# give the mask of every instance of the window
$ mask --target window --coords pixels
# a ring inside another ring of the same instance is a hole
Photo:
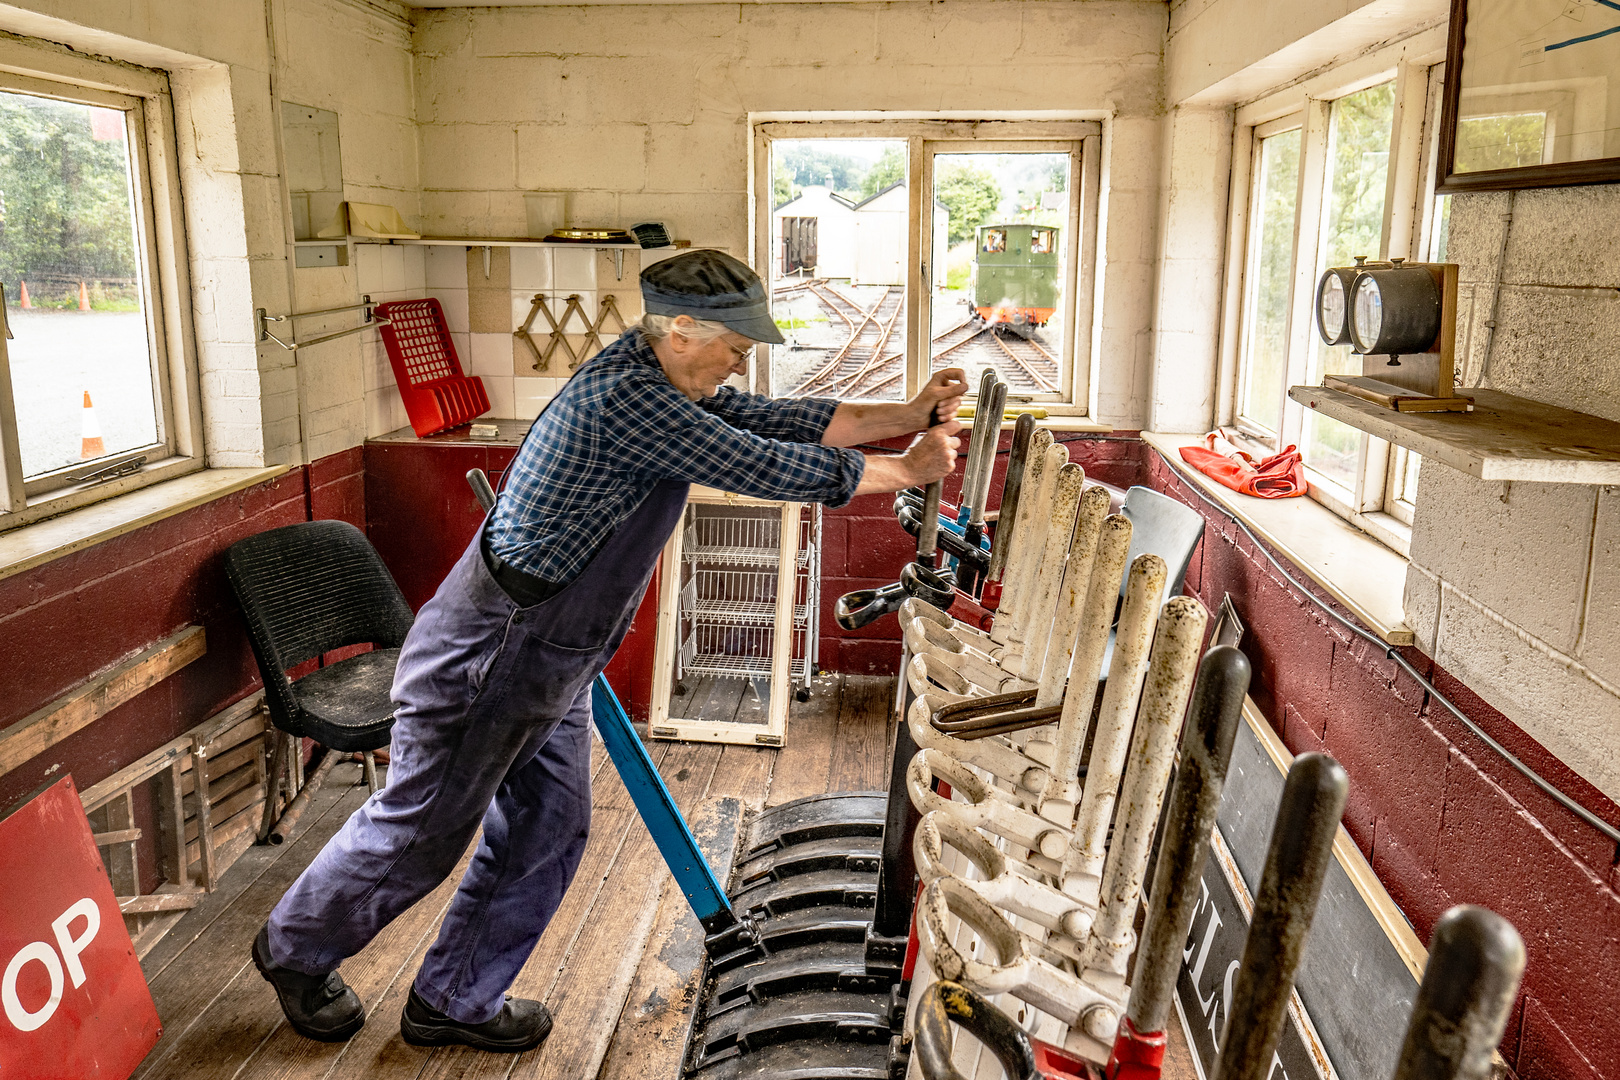
[[[1438,67],[1393,61],[1394,78],[1363,70],[1319,76],[1291,98],[1286,92],[1238,111],[1240,143],[1247,200],[1234,202],[1234,227],[1243,230],[1233,248],[1233,271],[1240,274],[1231,421],[1242,437],[1271,451],[1292,444],[1300,448],[1315,499],[1398,549],[1407,545],[1421,459],[1295,403],[1286,396],[1289,385],[1318,384],[1327,374],[1360,374],[1360,357],[1322,342],[1313,322],[1315,284],[1324,268],[1352,264],[1355,258],[1424,257],[1443,261],[1450,201],[1429,197],[1441,74]]]
[[[199,466],[181,447],[191,444],[175,413],[169,356],[172,343],[160,291],[153,211],[160,193],[174,190],[167,175],[154,183],[148,139],[170,129],[167,94],[122,94],[18,75],[0,76],[0,272],[8,333],[0,341],[0,530]],[[162,79],[154,73],[139,89],[153,89]]]
[[[1057,413],[1083,413],[1089,384],[1100,127],[1097,123],[995,122],[965,125],[923,121],[783,122],[756,125],[760,236],[757,264],[770,267],[771,307],[787,344],[765,349],[755,385],[773,394],[834,396],[854,400],[899,401],[912,396],[935,368],[963,366],[976,386],[980,370],[993,366],[1008,382],[1012,401],[1038,402]]]

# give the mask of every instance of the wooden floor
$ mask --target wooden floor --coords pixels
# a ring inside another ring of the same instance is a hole
[[[342,966],[342,975],[368,1005],[368,1025],[345,1045],[320,1044],[300,1037],[286,1026],[273,993],[249,960],[250,942],[283,892],[366,796],[357,765],[336,768],[300,824],[302,833],[283,847],[253,847],[229,870],[217,891],[179,923],[142,962],[164,1027],[163,1038],[135,1075],[160,1080],[303,1080],[371,1077],[476,1080],[495,1078],[654,1080],[677,1077],[701,958],[701,932],[599,745],[595,755],[592,834],[575,882],[511,992],[545,1000],[555,1016],[554,1032],[538,1051],[515,1056],[407,1046],[398,1033],[398,1016],[422,955],[433,940],[460,871]],[[658,742],[648,748],[672,794],[700,837],[715,831],[704,826],[730,798],[755,808],[827,791],[886,788],[894,681],[888,678],[833,675],[816,679],[809,702],[793,704],[784,749]]]
[[[360,1078],[610,1080],[677,1080],[702,960],[702,932],[674,884],[599,743],[594,758],[593,831],[579,871],[554,920],[512,988],[514,995],[545,1000],[555,1016],[554,1032],[539,1050],[517,1056],[408,1046],[399,1035],[398,1016],[422,955],[433,940],[460,871],[342,966],[342,975],[368,1005],[369,1023],[346,1045],[305,1040],[287,1027],[273,993],[251,964],[249,945],[279,897],[366,796],[358,765],[339,765],[300,823],[301,833],[283,847],[254,846],[226,874],[220,887],[173,929],[142,962],[164,1027],[163,1038],[134,1076],[162,1080],[356,1080]],[[883,789],[892,747],[892,678],[832,675],[816,679],[809,702],[793,704],[784,749],[655,741],[648,748],[670,790],[700,840],[729,833],[717,816],[736,813],[736,801],[754,809],[828,791]],[[1165,1080],[1193,1080],[1195,1074],[1179,1029],[1174,1023]],[[730,853],[710,859],[723,872]]]

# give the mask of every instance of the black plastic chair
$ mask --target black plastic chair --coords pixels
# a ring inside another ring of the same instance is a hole
[[[377,788],[373,752],[388,745],[395,712],[389,695],[400,650],[415,617],[389,572],[360,529],[342,521],[314,521],[278,528],[239,541],[225,552],[225,570],[246,618],[250,642],[261,673],[272,723],[292,737],[308,737],[335,752],[362,752],[369,788]],[[286,672],[328,652],[359,644],[373,644],[373,650],[329,665],[293,681]],[[273,767],[271,805],[280,770]]]

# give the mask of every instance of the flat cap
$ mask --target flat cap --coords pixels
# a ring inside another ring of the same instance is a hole
[[[742,262],[717,250],[700,249],[662,260],[643,270],[639,278],[646,312],[668,316],[682,315],[721,323],[734,332],[756,341],[780,345],[785,341],[770,314],[765,289],[758,275]]]

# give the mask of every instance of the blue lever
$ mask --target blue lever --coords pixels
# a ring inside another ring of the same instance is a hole
[[[592,685],[592,717],[614,765],[644,823],[692,909],[710,936],[738,924],[728,899],[604,674],[598,676]]]

